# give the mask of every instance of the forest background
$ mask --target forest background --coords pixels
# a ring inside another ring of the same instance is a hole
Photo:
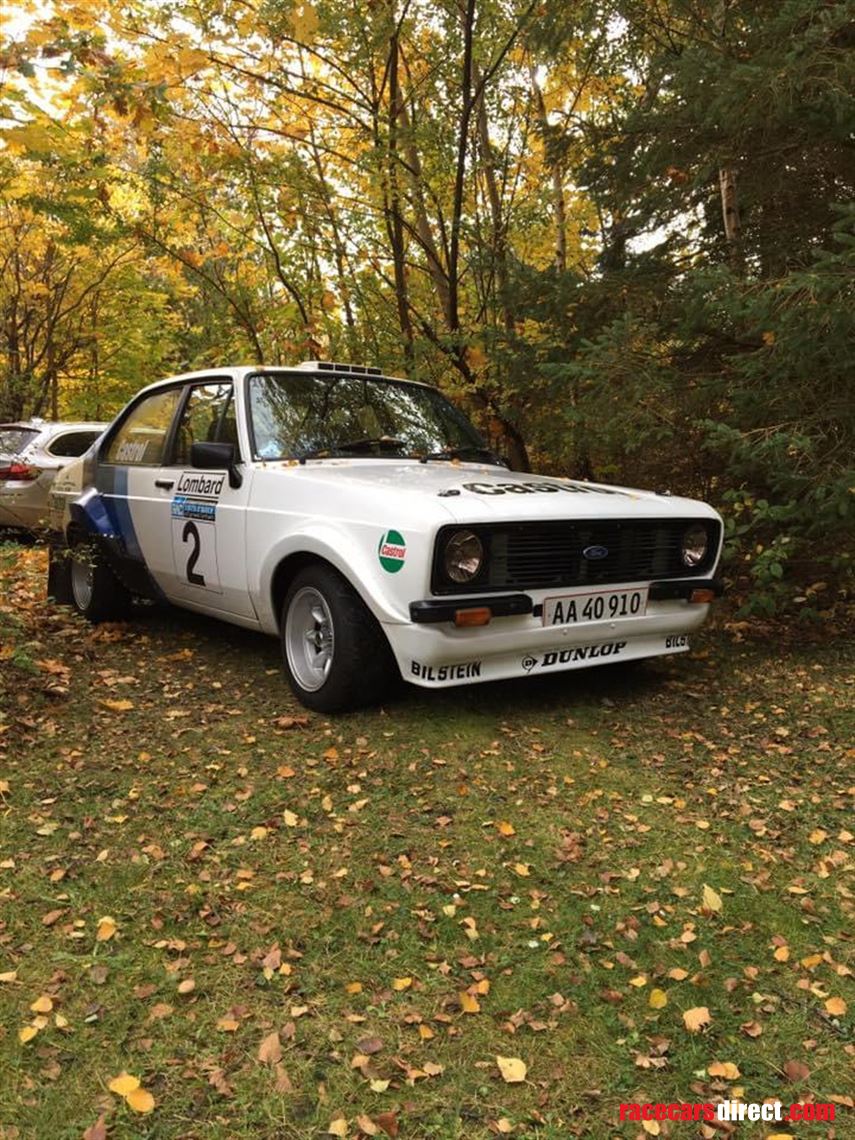
[[[460,402],[514,466],[707,497],[727,516],[730,576],[747,613],[834,614],[851,575],[855,236],[855,73],[850,5],[832,0],[393,0],[294,2],[279,0],[129,0],[119,3],[55,1],[9,5],[0,40],[0,420],[30,416],[110,418],[139,387],[168,373],[244,361],[287,364],[314,357],[363,362],[437,384]]]

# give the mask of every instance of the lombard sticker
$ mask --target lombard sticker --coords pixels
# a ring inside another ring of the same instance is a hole
[[[378,558],[383,569],[389,573],[397,573],[403,568],[406,557],[406,540],[400,532],[390,529],[381,537],[378,547]]]
[[[171,503],[171,516],[176,519],[190,519],[200,522],[215,523],[217,503],[225,482],[225,474],[212,475],[193,471],[182,473],[178,479],[174,496]]]
[[[411,664],[411,675],[426,681],[437,682],[445,682],[477,678],[481,676],[481,661],[476,661],[444,665],[426,665],[414,660]]]

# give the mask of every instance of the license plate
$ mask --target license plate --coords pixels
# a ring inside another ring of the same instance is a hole
[[[547,598],[543,604],[543,625],[548,626],[571,626],[585,623],[643,616],[646,611],[648,592],[646,588],[583,592]]]

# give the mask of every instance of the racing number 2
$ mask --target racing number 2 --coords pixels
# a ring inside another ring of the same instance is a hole
[[[201,547],[201,538],[197,525],[192,521],[188,520],[185,524],[182,533],[182,542],[186,543],[192,539],[193,546],[186,564],[186,576],[189,583],[203,587],[206,585],[204,575],[195,571],[195,567],[199,559]]]

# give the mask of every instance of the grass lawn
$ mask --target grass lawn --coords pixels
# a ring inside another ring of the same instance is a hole
[[[621,1101],[838,1100],[836,1125],[741,1125],[737,1135],[855,1136],[853,936],[855,833],[851,665],[841,640],[778,643],[710,630],[691,653],[631,670],[606,667],[540,679],[425,693],[412,689],[383,709],[330,720],[300,710],[283,683],[275,641],[175,611],[141,610],[137,623],[94,629],[43,602],[44,555],[36,549],[4,548],[0,561],[0,1138],[51,1138],[285,1138],[375,1135],[444,1140],[511,1135],[543,1138],[645,1136],[639,1124],[618,1123]],[[661,1124],[660,1136],[722,1136],[695,1124]],[[495,1058],[522,1060],[526,1079],[506,1083]],[[125,1071],[141,1082],[137,1091],[108,1088]],[[683,1014],[699,1010],[700,1027],[690,1032]]]

